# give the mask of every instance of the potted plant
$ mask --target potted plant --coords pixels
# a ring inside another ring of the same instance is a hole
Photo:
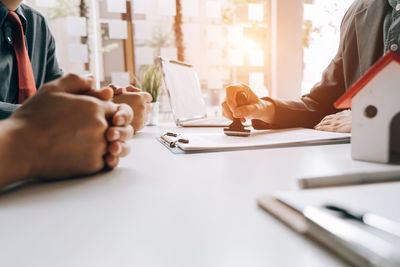
[[[136,86],[138,87],[143,91],[149,93],[153,99],[151,104],[152,110],[149,116],[149,119],[147,125],[158,125],[159,107],[158,96],[161,88],[162,76],[158,66],[153,65],[145,68],[142,72],[140,79],[135,76]]]

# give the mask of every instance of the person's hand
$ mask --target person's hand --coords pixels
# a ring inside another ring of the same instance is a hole
[[[123,157],[130,153],[130,146],[125,142],[132,137],[133,133],[133,129],[131,125],[130,125],[133,119],[133,111],[128,105],[124,104],[120,104],[119,110],[115,113],[111,120],[109,121],[111,125],[106,134],[106,138],[109,143],[107,156],[106,154],[104,158],[107,167],[112,169],[116,167],[119,161],[119,157]],[[107,87],[99,90],[91,89],[87,91],[80,92],[80,93],[98,98],[105,101],[111,101],[114,95],[113,88]],[[94,75],[87,75],[86,78],[94,83]]]
[[[118,156],[124,156],[129,152],[129,148],[123,147],[114,147],[122,144],[121,140],[130,138],[132,134],[132,128],[120,126],[114,120],[114,127],[109,128],[109,122],[117,118],[117,113],[123,113],[129,125],[132,114],[127,107],[122,106],[90,96],[83,94],[92,94],[92,80],[84,79],[76,75],[69,75],[65,77],[44,85],[40,90],[14,113],[10,118],[14,125],[18,125],[18,130],[15,131],[14,140],[15,151],[19,151],[18,162],[22,161],[26,171],[24,175],[25,178],[62,178],[92,174],[102,170],[105,166],[104,156],[108,155],[113,158],[116,162],[109,161],[109,167],[116,167]],[[110,137],[112,129],[117,130],[120,138]],[[96,93],[105,94],[110,94],[107,89]],[[115,142],[108,144],[104,135]]]
[[[222,108],[223,116],[231,120],[235,118],[240,118],[243,123],[246,119],[255,120],[259,120],[263,121],[267,123],[271,123],[274,119],[275,113],[275,108],[273,104],[268,101],[263,100],[257,97],[257,95],[247,86],[243,84],[236,84],[230,86],[226,88],[226,100],[222,104]],[[236,102],[236,97],[239,92],[244,92],[247,97],[247,105],[238,106]]]
[[[150,94],[143,92],[139,89],[133,86],[128,86],[123,88],[112,84],[110,86],[114,92],[113,103],[124,103],[128,105],[132,108],[134,113],[134,117],[131,125],[133,128],[135,133],[143,128],[148,119],[148,115],[151,111],[151,104],[152,98]]]
[[[334,114],[326,116],[318,125],[314,127],[314,129],[322,131],[338,132],[345,133],[351,133],[352,129],[352,114],[351,110],[344,110],[344,111]]]

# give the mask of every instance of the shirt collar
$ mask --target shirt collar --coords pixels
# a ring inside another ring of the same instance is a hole
[[[8,9],[6,8],[2,2],[0,2],[0,26],[2,26],[6,18],[8,13]]]
[[[4,5],[1,1],[0,4],[0,25],[1,27],[4,23],[4,21],[5,21],[9,11]],[[23,26],[24,32],[25,34],[26,32],[26,26],[27,22],[26,18],[23,13],[23,9],[20,5],[15,11],[19,16],[21,20]]]
[[[22,9],[21,4],[15,11],[19,16],[21,20],[23,27],[24,32],[26,35],[26,28],[27,20],[23,12],[23,7]]]
[[[398,0],[388,0],[390,6],[391,6],[394,10],[399,3],[400,5],[400,1]]]

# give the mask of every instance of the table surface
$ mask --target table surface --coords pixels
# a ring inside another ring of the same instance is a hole
[[[351,161],[349,144],[300,147],[196,154],[173,154],[154,138],[165,130],[185,132],[203,132],[218,131],[222,129],[178,129],[169,123],[155,127],[148,127],[131,141],[132,154],[123,160],[116,170],[86,178],[28,186],[11,193],[0,196],[0,265],[5,266],[163,266],[189,266],[194,267],[233,266],[341,266],[345,263],[317,244],[297,234],[257,206],[256,198],[261,195],[284,190],[298,190],[297,177],[334,174],[346,171],[380,170],[391,167],[385,165]]]

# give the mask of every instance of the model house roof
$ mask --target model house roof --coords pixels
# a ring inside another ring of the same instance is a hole
[[[398,62],[400,65],[400,55],[395,52],[389,51],[362,76],[353,86],[334,103],[335,108],[342,109],[351,108],[352,98],[355,96],[379,73],[390,63],[394,61]]]

